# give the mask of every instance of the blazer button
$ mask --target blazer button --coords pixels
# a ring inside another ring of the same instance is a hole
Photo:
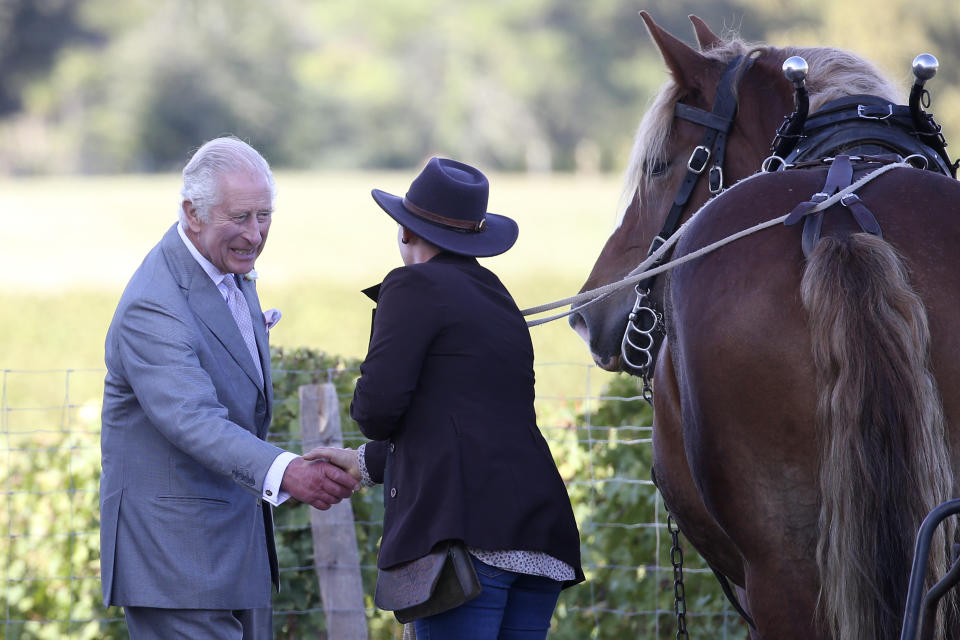
[[[392,453],[395,451],[395,444],[392,442],[390,442],[388,448],[389,452]]]
[[[394,488],[391,488],[390,493],[391,498],[395,498],[397,494],[397,490],[394,486]]]

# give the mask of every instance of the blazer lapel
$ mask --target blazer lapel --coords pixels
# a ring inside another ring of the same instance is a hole
[[[188,302],[198,317],[226,348],[233,358],[256,387],[260,389],[260,380],[243,338],[230,310],[217,287],[202,269],[198,269],[188,293]]]
[[[379,294],[382,283],[377,284],[362,290],[362,293],[365,295],[375,303],[378,303]],[[368,348],[372,338],[376,313],[376,305],[371,311],[371,322],[370,335],[368,339]]]
[[[187,250],[174,225],[165,235],[162,241],[162,246],[172,273],[181,287],[185,290],[188,303],[197,317],[214,335],[221,343],[262,394],[259,377],[248,350],[226,302],[217,287]],[[256,341],[262,357],[259,335]],[[258,325],[255,317],[254,328],[256,334]],[[258,323],[263,326],[262,312]],[[250,296],[245,292],[249,304]],[[268,374],[264,370],[265,380]]]

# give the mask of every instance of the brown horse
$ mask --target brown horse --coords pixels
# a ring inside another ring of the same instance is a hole
[[[654,373],[654,471],[662,496],[687,538],[716,569],[728,576],[754,625],[750,637],[771,639],[852,638],[898,638],[904,607],[913,541],[924,514],[955,494],[960,448],[949,448],[960,432],[960,182],[931,172],[897,167],[857,191],[881,225],[883,237],[860,233],[845,210],[825,212],[821,241],[807,258],[801,250],[799,228],[779,225],[745,237],[658,277],[651,297],[662,304],[668,329]],[[700,52],[660,29],[645,12],[642,16],[672,75],[640,124],[624,190],[629,203],[584,286],[585,291],[623,277],[641,262],[668,213],[704,127],[675,117],[677,102],[709,111],[728,61],[743,55],[736,80],[737,115],[727,139],[723,172],[726,186],[756,173],[784,116],[794,110],[792,88],[780,71],[785,58],[800,54],[809,64],[810,110],[842,95],[871,94],[899,103],[897,90],[868,62],[838,49],[753,47],[716,37],[703,22],[692,16]],[[707,203],[672,251],[675,259],[732,234],[787,213],[823,188],[826,168],[759,174],[735,185]],[[606,370],[620,369],[620,343],[635,294],[629,289],[571,316],[571,325],[589,343],[595,361]],[[932,561],[932,576],[945,573],[952,528],[941,536]],[[710,196],[702,180],[683,209],[681,220],[689,219]],[[937,637],[958,637],[942,624]]]

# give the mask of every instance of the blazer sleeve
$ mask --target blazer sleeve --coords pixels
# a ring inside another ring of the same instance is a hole
[[[373,440],[387,440],[398,429],[417,386],[422,365],[433,339],[442,327],[444,312],[444,299],[436,282],[427,270],[416,266],[402,267],[391,272],[382,283],[368,353],[361,367],[361,375],[357,382],[350,410],[351,417],[358,423],[363,434]]]
[[[125,377],[147,418],[172,444],[212,470],[232,478],[245,488],[259,495],[268,467],[283,450],[260,439],[252,432],[229,420],[227,408],[219,402],[216,388],[210,376],[202,366],[192,343],[197,338],[188,324],[173,311],[153,300],[139,299],[124,311],[114,347],[124,370]]]

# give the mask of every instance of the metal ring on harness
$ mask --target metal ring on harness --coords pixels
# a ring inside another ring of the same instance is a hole
[[[788,168],[789,166],[784,158],[774,154],[764,159],[761,164],[761,170],[764,172],[769,172],[782,171]],[[771,166],[774,162],[778,163],[775,168],[771,168]]]
[[[637,298],[628,319],[621,343],[621,356],[623,363],[630,372],[634,372],[645,378],[649,376],[654,360],[653,354],[656,346],[656,340],[654,333],[659,330],[661,323],[660,317],[656,310],[646,304],[648,297],[649,291],[637,289]],[[639,363],[632,360],[630,349],[640,355],[643,362]],[[636,344],[644,339],[645,345]]]
[[[918,169],[924,170],[928,168],[929,162],[927,158],[923,154],[915,153],[910,155],[903,159],[903,162],[906,162]]]

